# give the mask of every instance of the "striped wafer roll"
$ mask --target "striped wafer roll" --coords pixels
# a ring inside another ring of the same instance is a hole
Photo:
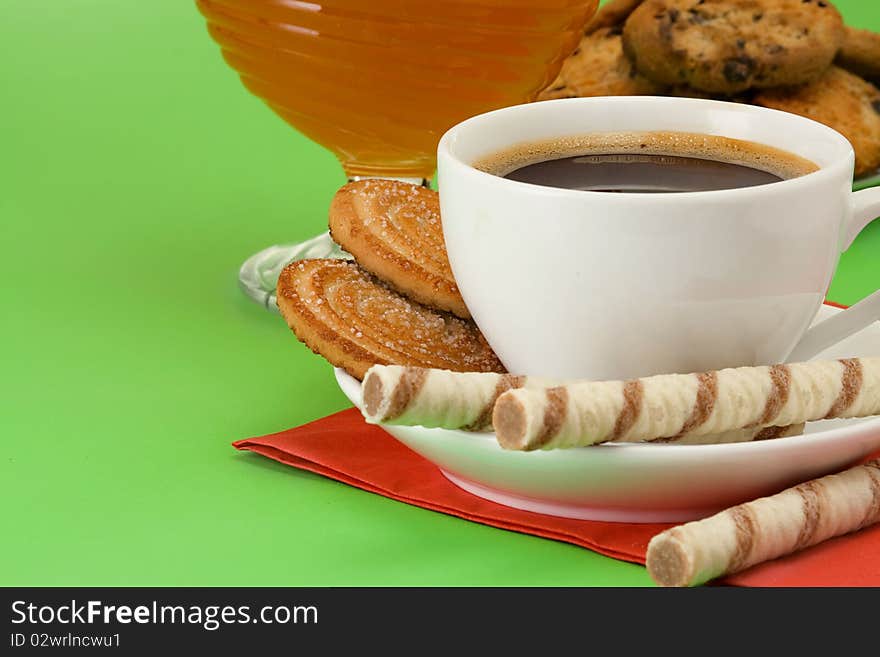
[[[693,445],[722,444],[766,440],[799,435],[803,433],[805,426],[804,422],[795,425],[783,426],[757,426],[723,432],[716,434],[707,434],[703,435],[687,434],[680,435],[664,440],[664,444],[668,443]]]
[[[491,419],[495,403],[498,397],[508,390],[518,388],[545,390],[555,384],[545,379],[507,374],[481,373],[464,373],[410,366],[374,365],[366,373],[362,384],[363,414],[369,423],[378,423],[459,429],[474,431],[488,431],[492,429]],[[803,424],[792,427],[753,427],[717,434],[695,436],[690,434],[680,437],[676,442],[692,444],[727,443],[766,439],[799,434],[803,429]]]
[[[852,532],[880,521],[880,460],[873,460],[863,465],[801,484],[769,497],[762,498],[730,508],[711,517],[672,528],[653,537],[648,546],[646,566],[650,575],[658,584],[665,586],[694,586],[723,575],[737,572],[759,563],[792,553],[833,537]]]
[[[492,410],[499,395],[508,390],[525,386],[544,388],[552,384],[546,380],[508,374],[482,373],[459,373],[446,370],[415,367],[375,365],[367,371],[362,384],[364,416],[368,422],[482,431],[491,429]]]
[[[541,390],[511,390],[500,396],[495,405],[493,421],[499,443],[506,449],[523,450],[583,446],[610,441],[679,441],[686,437],[716,434],[750,427],[785,426],[826,418],[861,417],[880,414],[880,357],[757,367],[746,367],[682,375],[662,375],[627,381],[584,382]]]

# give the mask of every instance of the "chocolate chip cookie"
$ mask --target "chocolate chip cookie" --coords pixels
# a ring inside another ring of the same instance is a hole
[[[869,82],[836,66],[832,66],[818,81],[796,88],[765,90],[757,93],[753,99],[754,104],[798,114],[828,125],[844,135],[852,144],[855,152],[856,162],[855,172],[856,176],[875,171],[880,167],[880,90]]]
[[[866,30],[846,27],[843,43],[835,61],[837,65],[870,81],[880,84],[880,34]]]
[[[825,0],[645,0],[627,19],[623,34],[623,47],[639,72],[660,84],[688,86],[713,93],[732,94],[752,88],[766,88],[807,83],[820,77],[831,63],[843,41],[844,27],[842,19],[835,7]]]
[[[678,97],[717,100],[721,100],[729,102],[745,103],[747,104],[751,102],[752,93],[749,91],[731,95],[708,92],[684,85],[677,85],[668,89],[665,95]]]
[[[623,52],[620,26],[599,29],[583,37],[577,49],[566,59],[557,78],[540,93],[537,100],[545,100],[561,98],[612,95],[651,95],[661,93],[665,86],[655,83],[637,72]]]

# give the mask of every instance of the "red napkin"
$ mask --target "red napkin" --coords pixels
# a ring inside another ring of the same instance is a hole
[[[637,524],[574,520],[549,516],[503,506],[469,494],[448,481],[435,466],[374,425],[367,425],[357,409],[349,409],[300,427],[261,437],[234,442],[236,448],[255,452],[294,467],[311,471],[368,491],[414,505],[488,525],[570,543],[619,559],[644,564],[648,540],[671,524]],[[718,582],[743,586],[880,586],[880,523],[850,535],[834,539],[792,555],[765,563]]]

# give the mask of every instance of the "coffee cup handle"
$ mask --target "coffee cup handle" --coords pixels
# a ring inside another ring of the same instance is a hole
[[[880,319],[880,289],[861,301],[812,327],[807,331],[788,357],[787,362],[801,362],[811,359],[824,350]],[[876,218],[880,217],[880,188],[872,188],[853,193],[851,201],[852,215],[842,234],[841,252],[847,250],[861,231]]]

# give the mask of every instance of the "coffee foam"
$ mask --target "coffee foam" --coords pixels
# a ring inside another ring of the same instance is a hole
[[[794,154],[765,144],[706,134],[677,132],[619,132],[580,135],[516,144],[471,163],[476,169],[502,177],[523,167],[545,161],[590,154],[623,154],[634,153],[656,155],[681,156],[732,163],[768,172],[785,179],[794,178],[814,172],[819,168],[814,162]]]

